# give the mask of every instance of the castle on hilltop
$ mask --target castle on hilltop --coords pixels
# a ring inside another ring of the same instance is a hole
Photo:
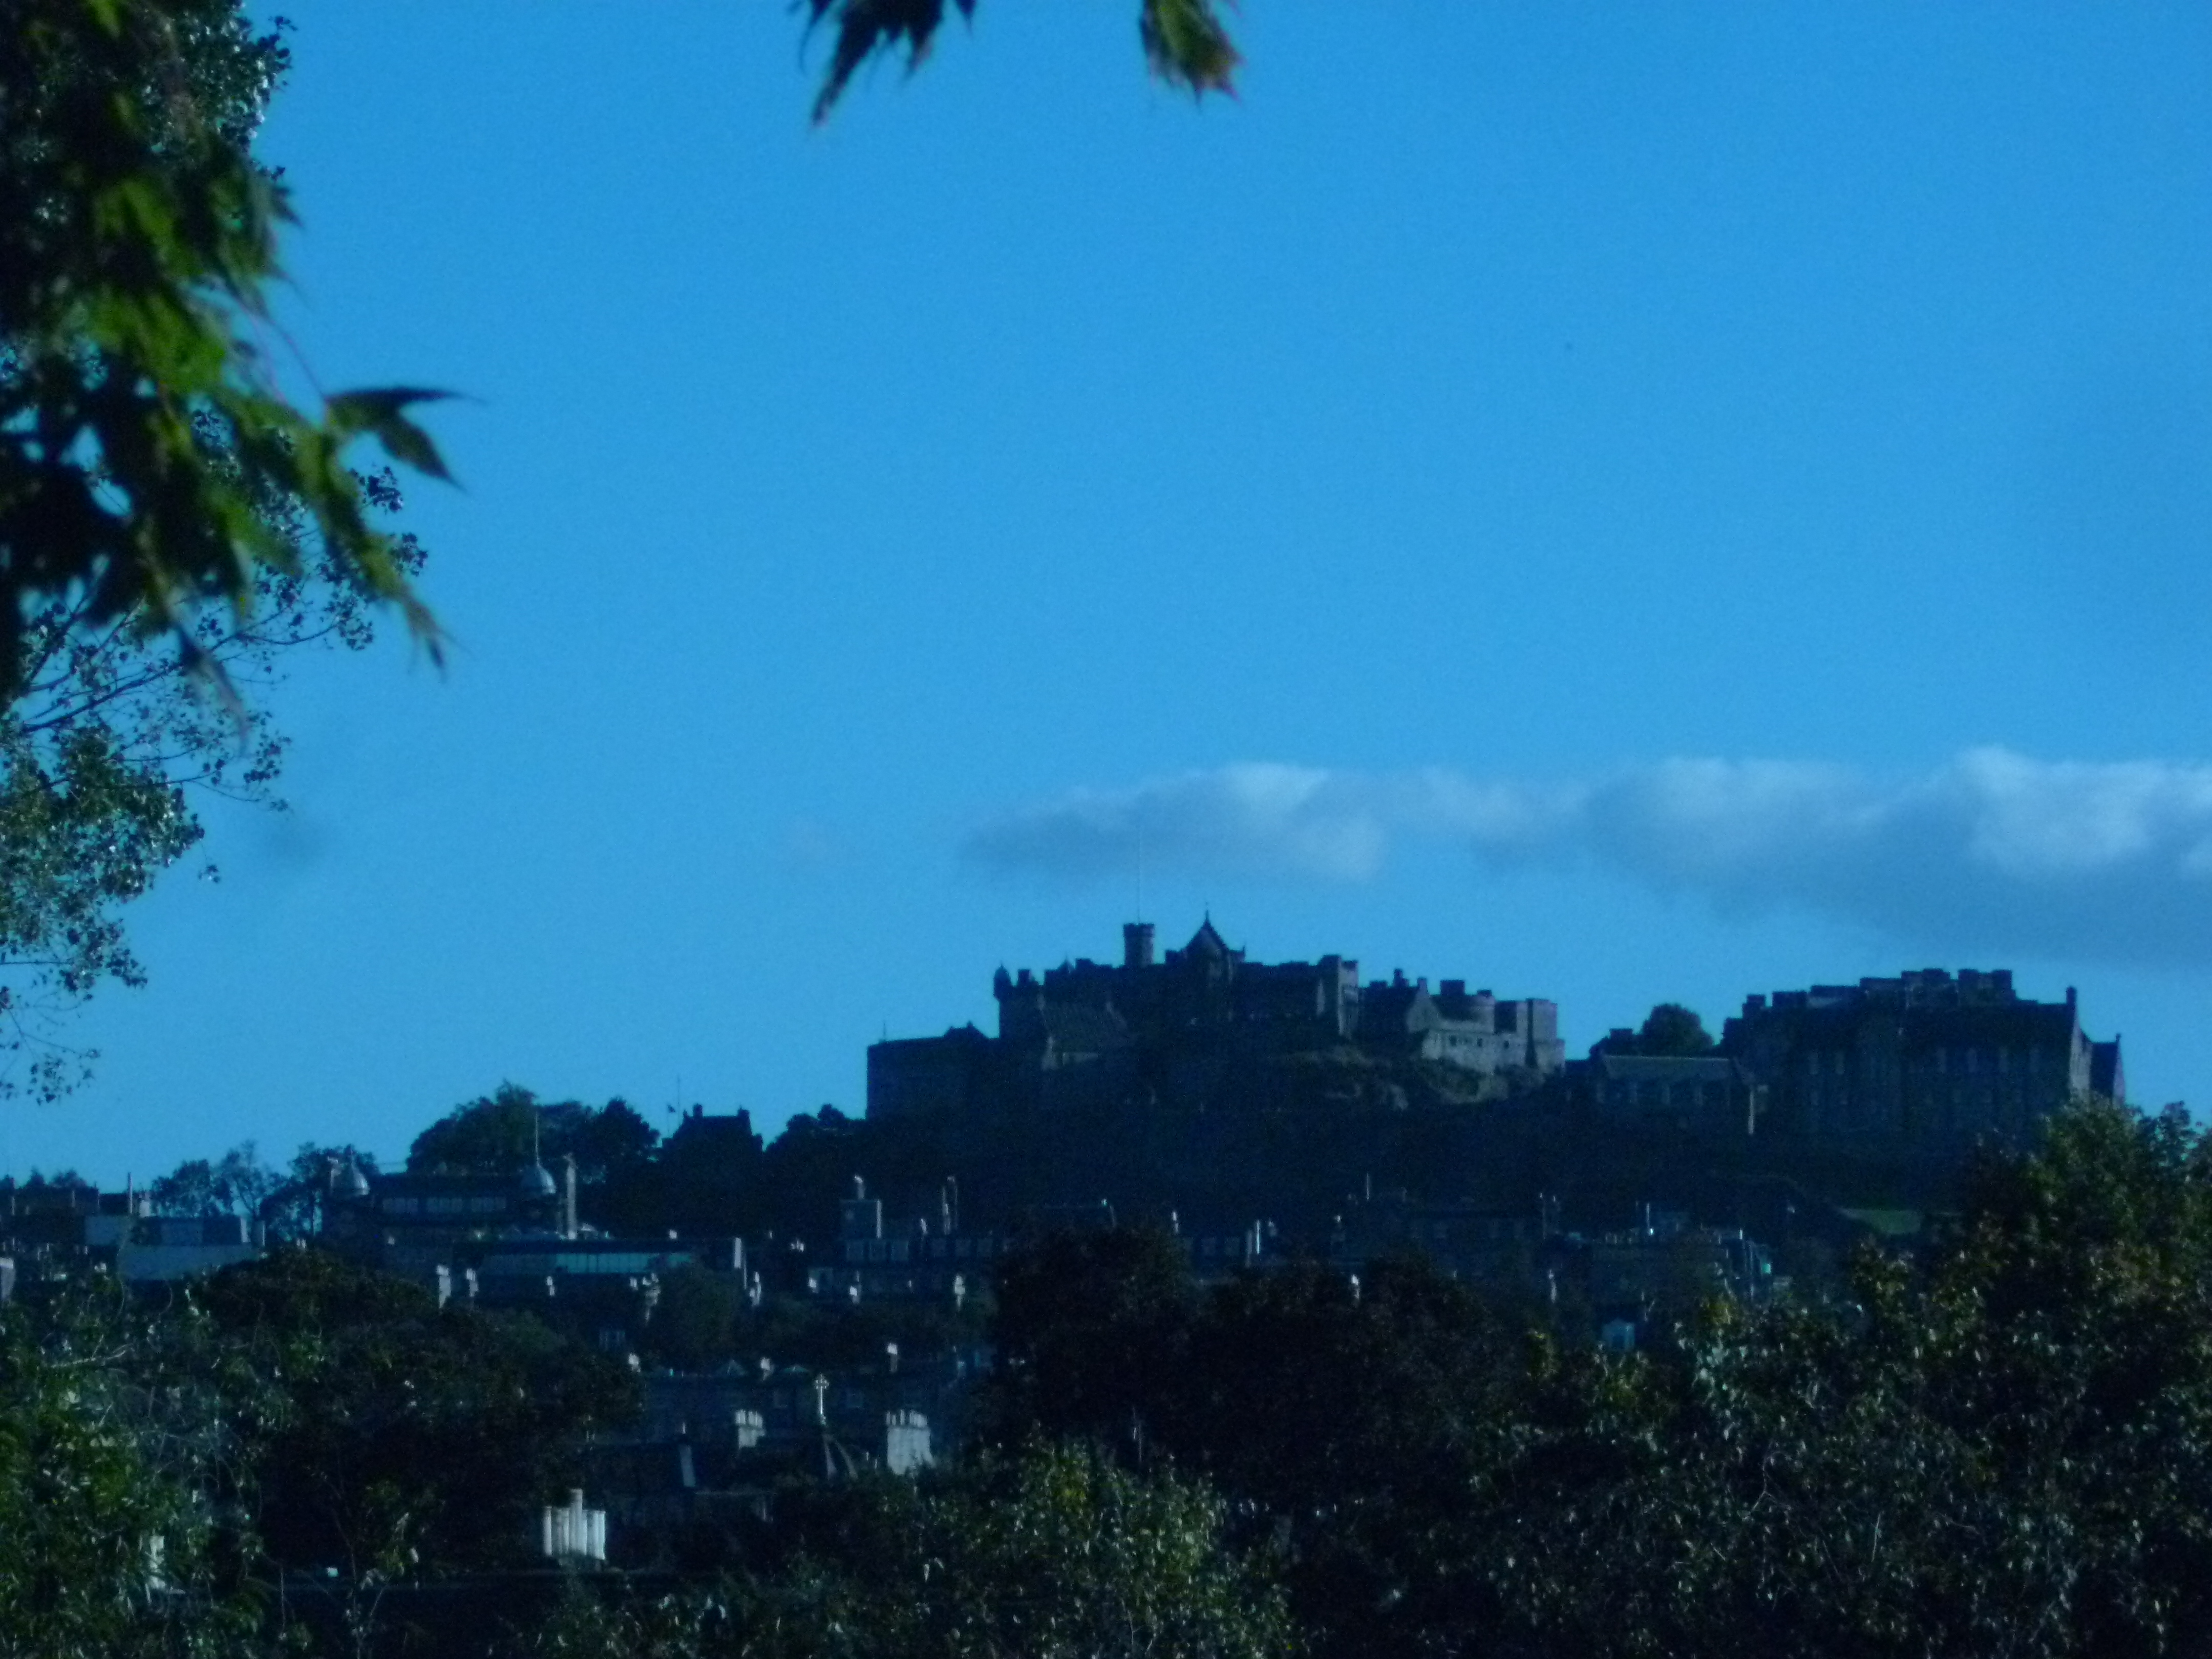
[[[2017,994],[2010,970],[1929,969],[1747,998],[1741,1014],[1728,1021],[1720,1046],[1766,1085],[1774,1126],[1814,1141],[1962,1142],[1986,1134],[2017,1139],[2071,1098],[2094,1094],[2124,1102],[2125,1085],[2119,1041],[2094,1042],[2081,1028],[2075,988],[2068,987],[2063,1004],[2029,1000]]]
[[[1045,971],[996,972],[997,1035],[967,1025],[937,1037],[881,1041],[868,1050],[867,1116],[1133,1104],[1199,1109],[1241,1105],[1466,1103],[1511,1097],[1618,1123],[1665,1124],[1706,1140],[1758,1135],[1814,1149],[1952,1153],[1988,1135],[2018,1141],[2068,1100],[2091,1094],[2125,1099],[2119,1041],[2095,1042],[2083,1030],[2075,990],[2056,1003],[2021,997],[2009,970],[1932,969],[1751,996],[1705,1053],[1639,1051],[1632,1030],[1617,1030],[1585,1060],[1567,1062],[1553,1001],[1500,999],[1462,980],[1361,979],[1357,961],[1331,954],[1314,962],[1262,963],[1229,946],[1209,917],[1182,947],[1158,953],[1152,924],[1127,924],[1118,964],[1079,959]]]
[[[1928,969],[1748,997],[1715,1047],[1703,1054],[1639,1054],[1632,1030],[1617,1029],[1589,1058],[1567,1066],[1567,1097],[1613,1123],[1667,1123],[1708,1139],[1759,1134],[1810,1147],[1876,1152],[1921,1148],[1947,1157],[1985,1137],[2021,1143],[2043,1119],[2074,1098],[2093,1095],[2124,1102],[2125,1081],[2119,1041],[2095,1042],[2081,1027],[2076,992],[2069,987],[2062,1003],[2021,998],[2008,970]]]
[[[1532,1087],[1565,1066],[1555,1003],[1541,1000],[1499,1000],[1486,988],[1470,993],[1464,980],[1391,979],[1361,984],[1357,961],[1333,954],[1311,963],[1259,963],[1229,946],[1208,918],[1183,948],[1158,956],[1153,924],[1127,923],[1119,965],[1083,958],[1043,972],[998,970],[994,983],[1000,1030],[994,1038],[969,1025],[939,1037],[883,1041],[869,1048],[867,1115],[872,1119],[1003,1103],[1046,1104],[1187,1094],[1193,1078],[1239,1060],[1340,1050],[1380,1060],[1430,1060],[1481,1080]]]

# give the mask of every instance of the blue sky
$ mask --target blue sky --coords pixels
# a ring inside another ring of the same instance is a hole
[[[298,194],[289,331],[319,385],[425,383],[468,393],[434,420],[464,489],[416,488],[410,518],[434,550],[426,587],[459,646],[443,675],[401,647],[304,665],[286,694],[294,814],[210,813],[216,884],[179,872],[135,917],[152,985],[106,994],[75,1030],[105,1052],[99,1081],[63,1105],[6,1112],[0,1164],[143,1176],[240,1140],[355,1139],[394,1156],[435,1115],[510,1078],[552,1096],[749,1106],[768,1125],[827,1101],[859,1110],[866,1042],[989,1018],[992,969],[1110,954],[1137,900],[1171,937],[1213,917],[1260,957],[1322,954],[1556,999],[1577,1045],[1674,998],[1719,1021],[1747,993],[1923,965],[2014,966],[2031,995],[2079,986],[2094,1035],[2122,1031],[2138,1098],[2212,1093],[2212,13],[2199,6],[1247,3],[1241,96],[1195,106],[1142,76],[1130,3],[986,1],[918,76],[867,75],[826,129],[806,124],[813,65],[781,4],[435,4],[295,5],[296,67],[264,142]]]

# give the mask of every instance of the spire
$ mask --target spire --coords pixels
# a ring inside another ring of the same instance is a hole
[[[543,1164],[540,1140],[541,1123],[538,1108],[533,1099],[531,1105],[532,1135],[532,1162],[520,1174],[519,1182],[521,1194],[526,1200],[542,1200],[556,1198],[557,1190],[552,1177]]]

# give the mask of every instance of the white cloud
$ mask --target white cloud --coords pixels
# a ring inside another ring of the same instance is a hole
[[[1371,781],[1354,775],[1272,763],[1238,763],[1208,771],[1194,771],[1123,790],[1076,789],[1049,802],[1000,814],[972,831],[965,848],[971,858],[990,867],[1081,878],[1133,871],[1142,858],[1163,866],[1342,880],[1366,880],[1381,868],[1392,827]]]
[[[1342,882],[1373,878],[1397,838],[1457,841],[1492,863],[1580,863],[1664,890],[1701,896],[1724,911],[1804,909],[1939,946],[2212,963],[2212,765],[2042,762],[2000,749],[1978,749],[1924,775],[1888,778],[1825,763],[1676,758],[1562,785],[1482,775],[1448,768],[1385,775],[1253,763],[1180,774],[1119,789],[1085,789],[992,816],[969,835],[963,852],[985,869],[1073,878],[1127,878],[1141,858],[1152,868]]]

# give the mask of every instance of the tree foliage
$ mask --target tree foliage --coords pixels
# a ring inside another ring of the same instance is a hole
[[[247,1140],[215,1161],[200,1158],[185,1160],[173,1171],[152,1182],[147,1191],[153,1207],[157,1213],[184,1216],[229,1214],[257,1218],[262,1208],[281,1184],[282,1177],[260,1162],[255,1143]]]
[[[1593,1046],[1592,1053],[1668,1057],[1691,1057],[1711,1053],[1717,1046],[1698,1014],[1683,1005],[1669,1002],[1655,1006],[1638,1029],[1632,1032],[1625,1028],[1611,1033]]]
[[[113,732],[95,722],[40,737],[9,714],[0,713],[0,1098],[21,1088],[45,1099],[60,1095],[84,1075],[91,1056],[61,1045],[54,1036],[57,1016],[87,998],[103,980],[142,984],[143,972],[129,947],[117,908],[146,892],[155,876],[197,842],[203,832],[175,783],[158,768],[135,763]],[[20,1082],[13,1075],[10,1063],[27,1053],[31,1058]]]
[[[1311,1262],[1234,1279],[1200,1293],[1175,1243],[1160,1235],[1104,1233],[1048,1238],[1012,1263],[1001,1285],[997,1326],[1001,1364],[991,1382],[990,1419],[1003,1438],[1045,1432],[1076,1437],[1147,1468],[1175,1467],[1202,1474],[1289,1549],[1285,1578],[1291,1605],[1321,1652],[1377,1654],[1417,1650],[1442,1630],[1461,1628],[1491,1593],[1468,1524],[1503,1455],[1528,1350],[1524,1335],[1419,1258],[1384,1261],[1353,1278]]]
[[[1710,1052],[1716,1045],[1696,1012],[1677,1003],[1661,1003],[1653,1008],[1638,1031],[1638,1051],[1644,1054],[1662,1056],[1692,1056]]]
[[[408,393],[341,395],[313,418],[285,401],[266,353],[276,228],[289,216],[282,186],[253,162],[249,144],[288,60],[280,32],[255,33],[229,0],[24,0],[0,44],[0,1090],[53,1097],[82,1078],[92,1058],[61,1042],[61,1020],[103,982],[142,983],[118,912],[202,837],[186,793],[197,787],[271,805],[285,746],[264,696],[289,652],[318,642],[365,645],[379,605],[396,603],[434,645],[435,634],[410,583],[423,556],[413,538],[383,527],[400,504],[393,474],[354,471],[342,458],[356,437],[377,437],[393,457],[441,474],[435,452],[407,417]]]
[[[533,1091],[504,1082],[490,1095],[461,1104],[418,1134],[410,1146],[406,1165],[412,1172],[507,1176],[538,1158],[550,1167],[572,1156],[576,1162],[582,1207],[593,1221],[605,1222],[609,1204],[621,1196],[616,1190],[642,1179],[659,1139],[642,1115],[619,1097],[595,1109],[574,1101],[540,1102]]]
[[[337,394],[313,416],[287,401],[266,350],[278,228],[291,216],[283,186],[252,161],[249,138],[285,59],[278,37],[254,33],[229,0],[18,0],[0,49],[0,704],[25,690],[30,629],[51,604],[62,603],[79,630],[125,626],[167,640],[189,660],[204,655],[192,621],[206,605],[251,608],[259,571],[298,572],[302,551],[266,508],[284,502],[347,581],[404,610],[423,638],[436,637],[392,538],[374,526],[368,493],[342,458],[356,439],[372,438],[398,462],[441,477],[443,463],[410,411],[433,394],[398,388]]]
[[[432,1293],[413,1284],[352,1267],[319,1249],[290,1249],[216,1276],[198,1294],[236,1384],[228,1410],[245,1431],[241,1480],[255,1536],[271,1559],[289,1568],[398,1577],[515,1565],[526,1557],[534,1510],[574,1486],[579,1449],[591,1430],[623,1422],[635,1411],[635,1382],[620,1367],[529,1318],[439,1304]]]
[[[133,1307],[107,1282],[76,1286],[36,1311],[18,1306],[0,1310],[0,1656],[24,1659],[81,1655],[149,1656],[246,1654],[252,1650],[253,1608],[222,1565],[208,1473],[220,1461],[229,1433],[206,1371],[191,1365],[190,1336]]]
[[[834,1655],[908,1659],[972,1654],[1020,1655],[1028,1659],[1271,1659],[1291,1650],[1291,1628],[1263,1561],[1229,1543],[1224,1505],[1201,1485],[1166,1473],[1140,1478],[1080,1447],[1035,1445],[921,1486],[884,1477],[817,1503],[795,1528],[782,1558],[718,1586],[625,1605],[575,1597],[525,1646],[534,1659],[811,1659]]]
[[[1747,1307],[1717,1300],[1631,1357],[1569,1347],[1506,1319],[1419,1264],[1382,1264],[1350,1277],[1310,1264],[1194,1291],[1153,1287],[1170,1269],[1158,1252],[1097,1238],[1054,1243],[1009,1272],[995,1395],[1011,1431],[1048,1426],[1139,1464],[1201,1473],[1254,1527],[1285,1540],[1290,1602],[1316,1651],[1344,1656],[1445,1651],[1559,1659],[1572,1656],[2063,1656],[2212,1653],[2212,1148],[2179,1112],[2148,1118],[2094,1101],[2058,1114],[2031,1154],[1990,1154],[1975,1172],[1952,1231],[1917,1257],[1862,1250],[1841,1299]]]
[[[802,0],[811,28],[827,26],[834,37],[814,111],[817,121],[828,117],[860,69],[880,56],[902,57],[911,71],[927,58],[946,18],[948,0]],[[1222,20],[1217,0],[1139,0],[1139,37],[1150,69],[1164,82],[1197,94],[1231,91],[1240,58]],[[963,21],[974,15],[975,0],[950,0]]]

